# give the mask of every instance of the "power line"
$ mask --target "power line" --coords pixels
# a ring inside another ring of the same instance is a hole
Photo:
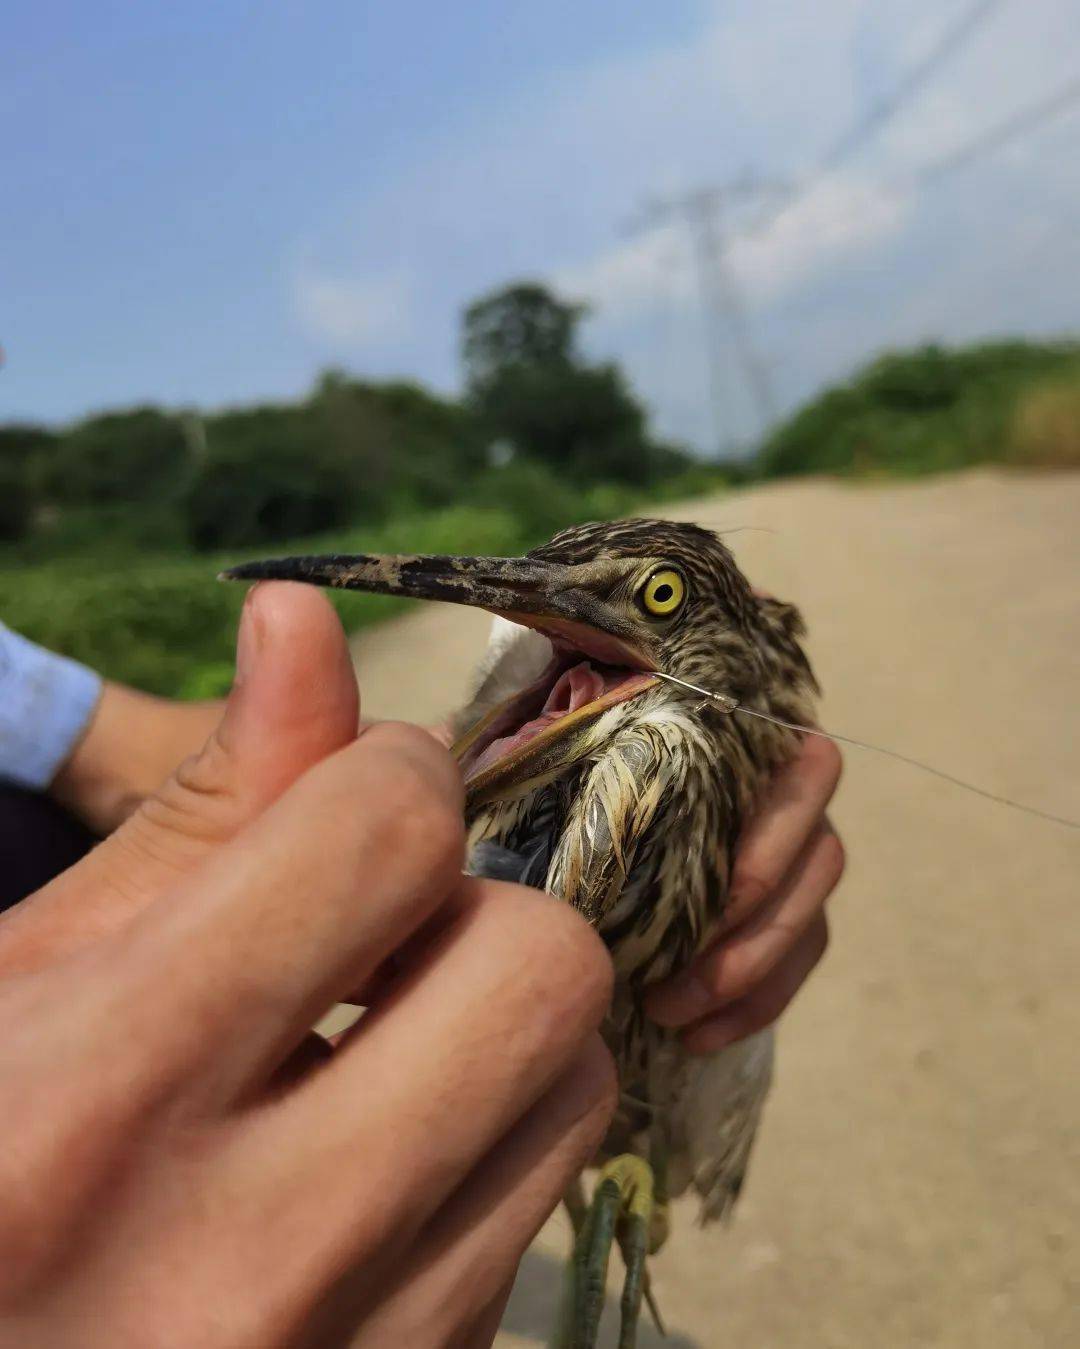
[[[933,181],[963,167],[1019,137],[1033,131],[1080,102],[1080,78],[1076,78],[1047,98],[1020,110],[988,130],[980,133],[966,144],[917,171],[916,180],[922,182]]]
[[[884,181],[883,186],[898,190],[936,183],[953,172],[966,168],[1009,143],[1035,131],[1080,103],[1080,77],[1068,82],[1048,97],[1027,105],[991,128],[982,130],[962,145],[937,159],[918,167],[907,176]],[[856,208],[853,216],[849,213],[848,220],[870,213],[871,207],[865,207],[862,213]]]
[[[1003,0],[976,0],[942,36],[938,43],[926,57],[912,68],[892,92],[874,104],[857,124],[841,136],[819,161],[817,172],[819,176],[833,171],[854,154],[866,141],[899,112],[968,41],[999,6]]]
[[[982,130],[960,146],[939,158],[917,168],[906,176],[881,183],[884,188],[902,189],[916,189],[924,185],[935,185],[950,174],[968,167],[1012,141],[1039,130],[1042,126],[1080,104],[1080,78],[1074,78],[1046,98],[1034,102],[1014,112],[991,128]],[[846,214],[848,221],[870,215],[874,208],[864,203],[861,211],[857,207]],[[1077,238],[1077,222],[1066,220],[1063,227]]]
[[[1001,4],[1003,0],[975,0],[945,32],[931,51],[904,76],[894,90],[874,104],[825,151],[810,171],[795,183],[773,211],[758,221],[750,233],[764,232],[821,182],[855,154],[868,140],[897,115],[949,60],[959,53],[982,25]]]

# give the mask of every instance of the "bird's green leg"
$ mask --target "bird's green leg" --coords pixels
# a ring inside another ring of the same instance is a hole
[[[573,1236],[570,1253],[564,1267],[558,1315],[549,1344],[549,1349],[572,1349],[573,1339],[574,1311],[576,1304],[576,1264],[574,1258],[578,1240],[589,1215],[589,1206],[586,1200],[581,1178],[577,1177],[571,1183],[563,1197],[563,1202],[571,1223]]]
[[[645,1228],[645,1255],[640,1254],[640,1229],[623,1224],[617,1233],[627,1273],[622,1299],[623,1331],[625,1335],[628,1311],[632,1310],[633,1319],[631,1325],[635,1328],[640,1310],[640,1302],[643,1295],[657,1330],[662,1337],[666,1337],[666,1329],[652,1290],[645,1257],[656,1253],[665,1244],[669,1232],[668,1163],[667,1140],[658,1132],[653,1132],[650,1144],[650,1164],[652,1175],[652,1205]],[[632,1339],[625,1343],[632,1345]]]
[[[633,1349],[642,1296],[646,1283],[645,1261],[649,1250],[654,1188],[652,1168],[645,1159],[626,1153],[607,1163],[602,1170],[591,1203],[579,1224],[581,1212],[568,1203],[577,1233],[556,1343],[561,1349],[594,1349],[603,1310],[611,1245],[617,1239],[627,1265],[627,1275],[621,1302],[622,1322],[619,1349]]]

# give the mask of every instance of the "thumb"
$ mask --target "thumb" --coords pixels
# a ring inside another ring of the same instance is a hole
[[[358,692],[346,642],[336,612],[320,592],[297,583],[269,582],[253,586],[245,602],[238,633],[236,679],[221,721],[201,751],[180,765],[169,780],[86,858],[7,914],[0,924],[0,973],[24,972],[67,955],[118,929],[212,850],[233,837],[283,793],[302,773],[355,738],[358,724]]]

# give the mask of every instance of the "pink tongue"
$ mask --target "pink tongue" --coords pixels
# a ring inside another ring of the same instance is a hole
[[[541,717],[551,714],[565,715],[602,696],[605,690],[605,678],[586,661],[562,673],[550,692],[541,713]]]
[[[606,690],[606,679],[585,661],[563,673],[552,688],[542,710],[532,719],[510,734],[495,740],[484,750],[470,769],[470,775],[476,774],[511,750],[537,735],[549,724],[602,696]]]

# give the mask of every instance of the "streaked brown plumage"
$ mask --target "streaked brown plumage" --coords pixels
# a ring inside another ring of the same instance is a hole
[[[770,774],[796,750],[795,735],[760,719],[727,714],[675,686],[659,684],[608,711],[581,736],[572,764],[524,794],[468,804],[471,840],[495,842],[523,859],[520,876],[574,904],[597,926],[612,951],[619,983],[608,1034],[618,1061],[623,1104],[604,1151],[648,1153],[648,1135],[660,1129],[667,1137],[670,1194],[694,1185],[706,1219],[724,1214],[738,1193],[771,1072],[771,1036],[768,1031],[709,1059],[689,1058],[673,1036],[642,1016],[641,995],[645,985],[685,965],[708,940],[723,912],[735,841]],[[817,686],[798,641],[803,624],[793,607],[755,595],[718,536],[696,526],[653,519],[569,528],[528,557],[586,568],[610,559],[643,561],[645,571],[674,562],[688,579],[688,598],[671,623],[652,627],[655,667],[788,721],[807,723]],[[491,702],[510,693],[496,666],[457,723],[472,725]]]
[[[606,1157],[627,1153],[665,1161],[667,1193],[696,1189],[705,1220],[726,1214],[739,1191],[771,1074],[771,1033],[763,1032],[710,1058],[691,1058],[676,1037],[645,1018],[641,998],[646,985],[683,966],[708,942],[724,911],[736,839],[772,773],[797,750],[797,734],[764,720],[732,712],[648,674],[657,669],[735,698],[744,706],[799,724],[811,720],[817,686],[801,646],[802,621],[793,607],[755,594],[718,536],[691,524],[639,519],[571,527],[520,559],[366,556],[287,559],[237,568],[230,576],[282,578],[479,605],[524,627],[488,664],[475,698],[457,719],[462,735],[455,748],[465,773],[472,870],[544,887],[578,909],[596,926],[612,952],[617,988],[606,1032],[618,1065],[622,1102],[603,1149]],[[530,669],[526,646],[538,631],[550,642]]]

